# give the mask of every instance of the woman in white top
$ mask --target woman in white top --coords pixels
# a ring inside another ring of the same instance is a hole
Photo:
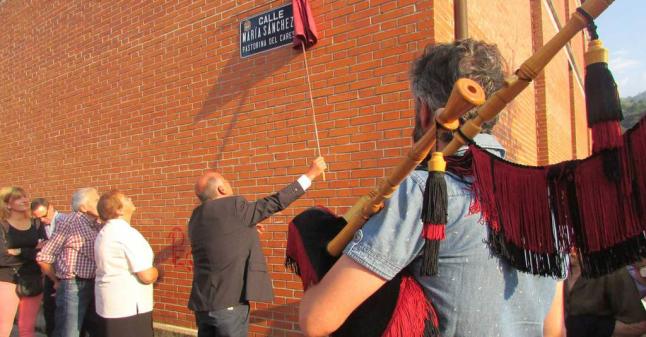
[[[95,284],[96,311],[104,319],[102,323],[106,337],[118,336],[123,337],[152,337],[153,282],[157,281],[158,271],[153,265],[153,252],[149,244],[137,230],[130,226],[130,220],[136,208],[129,197],[115,189],[102,195],[98,203],[97,209],[100,217],[105,223],[96,239],[94,247],[95,260],[97,265]]]

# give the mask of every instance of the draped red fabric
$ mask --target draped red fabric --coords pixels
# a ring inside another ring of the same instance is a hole
[[[307,0],[292,0],[294,21],[294,35],[293,40],[294,48],[300,48],[303,43],[306,49],[316,44],[318,39],[316,26],[313,15]]]

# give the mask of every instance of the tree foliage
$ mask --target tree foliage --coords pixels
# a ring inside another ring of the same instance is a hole
[[[624,129],[629,129],[637,123],[646,113],[646,91],[632,97],[622,98],[621,102],[624,118],[621,124]]]

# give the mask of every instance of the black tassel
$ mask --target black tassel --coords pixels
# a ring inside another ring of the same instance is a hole
[[[597,31],[597,27],[592,16],[579,7],[577,11],[587,17],[589,22],[587,28],[591,38],[586,52],[584,56],[586,65],[585,84],[585,93],[588,123],[590,128],[599,123],[617,121],[621,121],[623,118],[617,85],[612,74],[608,68],[608,51],[604,48],[603,43],[599,38]]]
[[[617,86],[613,76],[608,68],[608,64],[604,62],[600,62],[587,65],[586,69],[585,84],[588,125],[591,128],[598,123],[612,121],[621,121],[623,117]]]
[[[445,224],[447,221],[447,212],[448,204],[447,187],[443,172],[435,171],[431,171],[426,182],[422,213],[422,220],[424,224]]]
[[[597,153],[605,149],[613,148],[622,146],[622,142],[620,122],[623,118],[619,95],[615,81],[608,67],[608,53],[599,39],[590,40],[588,50],[585,54],[586,69],[585,82],[585,93],[588,124],[591,129],[593,144],[593,152]]]
[[[439,250],[440,240],[432,240],[426,239],[423,251],[423,258],[421,266],[420,274],[424,276],[432,276],[437,275],[439,268]]]
[[[447,221],[448,198],[447,193],[447,186],[444,177],[444,172],[446,168],[446,163],[441,152],[434,152],[429,163],[429,175],[427,179],[424,195],[422,213],[422,221],[424,225],[422,236],[423,235],[425,239],[425,244],[422,256],[421,275],[429,276],[436,275],[438,271],[439,248],[440,242],[445,236],[445,225]]]

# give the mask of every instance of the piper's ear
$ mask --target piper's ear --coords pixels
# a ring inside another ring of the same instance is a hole
[[[419,116],[422,128],[426,131],[430,126],[433,119],[426,103],[420,100],[418,103],[420,108],[419,109]]]
[[[217,190],[220,195],[225,195],[226,193],[226,187],[225,189],[224,184],[220,184],[219,186],[218,184]]]

